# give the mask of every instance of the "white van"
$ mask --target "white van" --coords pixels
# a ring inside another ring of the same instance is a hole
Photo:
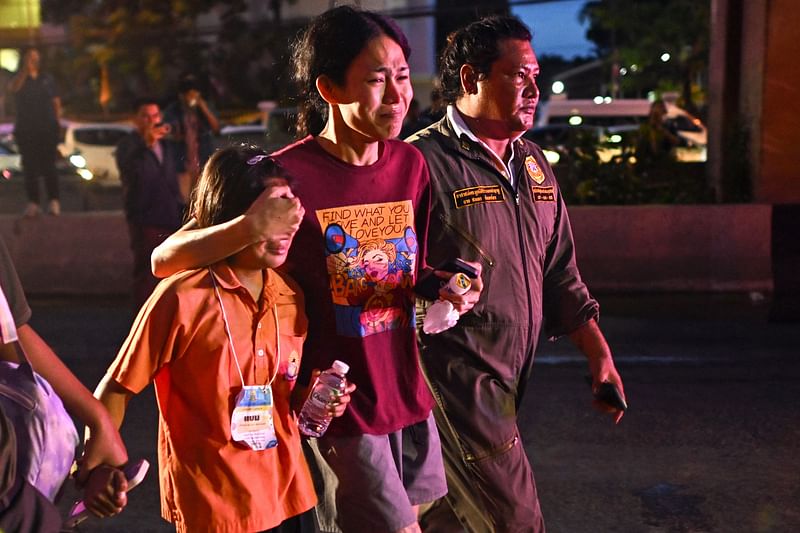
[[[627,133],[638,128],[648,117],[652,103],[646,99],[615,99],[598,97],[597,99],[552,99],[541,104],[537,118],[537,126],[560,124],[576,126],[599,126],[605,128],[609,135],[610,140],[623,137]],[[701,121],[670,101],[665,101],[667,109],[666,120],[674,131],[684,140],[686,145],[676,149],[676,158],[681,161],[690,162],[702,162],[706,160],[707,130]]]
[[[67,124],[64,142],[59,145],[59,149],[64,157],[82,156],[86,166],[94,175],[94,182],[103,186],[120,186],[118,171],[114,157],[115,148],[118,141],[134,129],[132,123],[88,123],[70,122]]]

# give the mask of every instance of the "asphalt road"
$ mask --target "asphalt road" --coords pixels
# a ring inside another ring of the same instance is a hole
[[[549,533],[800,532],[800,359],[800,328],[795,324],[767,323],[768,301],[745,295],[609,295],[600,298],[604,308],[601,324],[611,344],[626,385],[629,409],[619,426],[591,409],[588,388],[583,379],[586,369],[580,355],[565,341],[542,344],[520,416],[524,444],[535,469],[543,509]],[[51,343],[84,382],[93,389],[127,333],[133,315],[124,301],[77,300],[33,301],[33,326]],[[119,517],[85,525],[82,532],[157,532],[174,530],[160,518],[156,470],[130,496],[130,505]],[[151,388],[133,400],[122,432],[132,457],[148,458],[155,467],[157,413]]]
[[[59,179],[60,193],[60,200],[62,212],[75,212],[117,210],[122,209],[122,200],[121,189],[120,185],[106,186],[85,182],[76,177]],[[27,204],[23,176],[15,176],[8,180],[0,178],[0,213],[7,214],[22,214]],[[44,212],[47,205],[44,184],[40,181],[40,189],[41,205]]]

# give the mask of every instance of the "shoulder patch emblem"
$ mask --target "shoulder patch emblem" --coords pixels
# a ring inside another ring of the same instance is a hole
[[[525,167],[528,174],[531,179],[538,184],[542,184],[545,179],[544,173],[538,165],[534,157],[529,155],[525,160]]]
[[[555,202],[555,191],[553,186],[541,187],[531,186],[534,202]]]
[[[485,186],[476,186],[457,190],[453,192],[453,196],[455,207],[459,209],[465,207],[482,203],[487,203],[502,202],[505,200],[503,190],[500,185],[489,185]]]

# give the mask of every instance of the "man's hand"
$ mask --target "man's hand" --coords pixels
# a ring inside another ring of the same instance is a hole
[[[476,269],[478,273],[475,279],[470,278],[471,285],[469,290],[465,293],[460,295],[453,293],[445,287],[441,289],[439,294],[440,298],[450,301],[453,305],[459,315],[463,315],[472,309],[479,300],[483,286],[481,274],[482,270],[481,264],[477,262],[464,261]],[[435,275],[441,278],[448,279],[452,277],[455,273],[438,270],[434,270]]]
[[[601,384],[605,382],[613,384],[619,392],[623,400],[627,403],[622,380],[616,369],[612,357],[608,357],[588,358],[589,367],[592,377],[592,393],[596,394]],[[594,398],[593,403],[595,408],[603,412],[612,414],[615,424],[619,423],[624,414],[624,411],[609,405]]]
[[[295,197],[288,185],[269,186],[253,203],[245,213],[245,218],[249,224],[251,237],[253,242],[266,241],[278,242],[291,239],[299,228],[305,212],[299,199]]]
[[[616,386],[623,400],[627,403],[622,380],[615,366],[611,351],[595,319],[591,319],[569,335],[569,339],[586,355],[592,379],[592,394],[596,393],[603,382],[607,382]],[[615,424],[619,423],[624,414],[622,410],[615,408],[595,399],[592,404],[599,410],[612,414]]]

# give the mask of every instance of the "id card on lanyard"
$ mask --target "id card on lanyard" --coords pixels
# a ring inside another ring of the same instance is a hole
[[[259,386],[244,386],[237,396],[231,419],[231,435],[234,441],[243,442],[252,449],[258,451],[274,447],[278,444],[274,429],[273,414],[273,402],[271,384],[265,387]]]
[[[235,404],[231,417],[231,437],[235,442],[239,442],[256,452],[275,447],[279,444],[274,430],[273,412],[274,403],[271,385],[277,375],[281,357],[279,323],[277,312],[277,305],[273,307],[276,329],[277,359],[275,365],[275,370],[269,382],[264,385],[246,385],[237,356],[225,310],[217,285],[213,271],[209,269],[214,288],[221,310],[224,324],[231,350],[242,385],[242,388],[236,396]]]

